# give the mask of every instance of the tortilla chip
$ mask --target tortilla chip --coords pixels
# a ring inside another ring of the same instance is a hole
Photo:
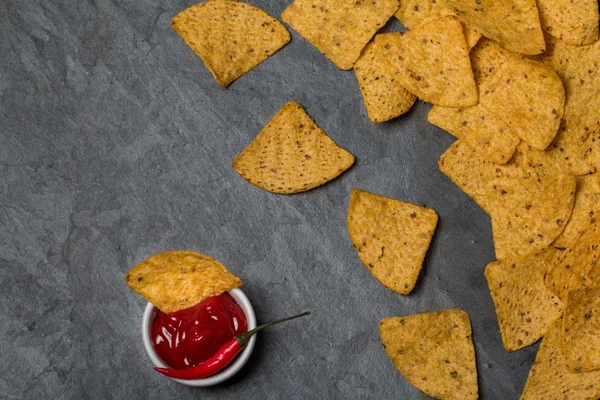
[[[575,202],[572,214],[563,231],[557,239],[553,242],[553,246],[563,248],[572,247],[583,234],[589,229],[595,229],[596,219],[600,219],[600,186],[596,174],[582,176],[577,178],[577,191],[575,197]]]
[[[554,68],[552,59],[553,59],[554,48],[558,40],[552,36],[545,31],[544,32],[544,37],[546,45],[546,49],[543,53],[536,55],[526,56],[530,59],[541,63],[552,69]]]
[[[292,4],[282,13],[281,18],[303,37],[320,51],[339,68],[345,70],[351,69],[359,57],[363,49],[375,34],[393,15],[399,7],[399,0],[373,0],[369,1],[343,0],[294,0]]]
[[[545,248],[557,238],[564,228],[571,214],[573,208],[576,185],[576,178],[568,173],[554,177],[500,178],[488,183],[486,201],[490,211],[496,256],[499,260],[509,257],[523,256]]]
[[[453,10],[466,25],[474,28],[485,36],[499,43],[507,49],[519,53],[532,55],[541,53],[546,49],[535,0],[507,0],[503,1],[491,0],[446,0],[446,5]]]
[[[471,49],[470,54],[470,58],[476,82],[478,86],[482,86],[489,77],[497,71],[507,58],[514,56],[513,54],[496,43],[484,37],[480,39],[476,46]]]
[[[376,43],[369,43],[361,56],[354,66],[354,70],[363,96],[365,106],[370,120],[374,122],[383,122],[397,117],[407,112],[412,106],[416,100],[416,96],[407,91],[399,82],[396,77],[396,71],[391,64],[384,59],[379,47]]]
[[[566,366],[566,360],[561,350],[562,334],[562,320],[556,320],[550,327],[546,333],[539,349],[522,394],[521,400],[555,400],[559,399],[578,400],[588,400],[600,398],[600,371],[585,373],[572,373]]]
[[[508,351],[515,351],[528,346],[538,341],[545,333],[552,322],[562,316],[563,304],[544,284],[544,275],[550,258],[555,249],[550,249],[523,257],[510,258],[488,264],[485,274],[494,303],[504,347]]]
[[[219,84],[225,87],[278,51],[282,47],[290,41],[290,34],[280,22],[259,8],[242,2],[227,0],[208,0],[208,1],[191,6],[174,17],[171,22],[172,27],[200,58]]]
[[[384,285],[390,289],[400,294],[409,294],[413,289],[415,285],[438,221],[438,214],[433,210],[398,200],[355,189],[351,193],[349,204],[347,221],[350,238],[358,253],[359,257],[369,272]]]
[[[445,6],[442,1],[432,0],[408,0],[406,1],[401,1],[399,10],[396,12],[395,17],[400,20],[407,29],[411,30],[438,19],[449,16],[457,16],[454,12]],[[476,45],[481,36],[477,31],[464,25],[463,28],[467,43],[469,49]]]
[[[497,178],[506,177],[517,177],[523,175],[523,171],[519,163],[518,158],[514,156],[508,163],[501,165],[492,162],[483,157],[459,139],[441,156],[438,162],[439,169],[447,176],[462,190],[470,197],[483,209],[489,213],[489,209],[486,199],[486,189],[487,183]]]
[[[247,181],[259,187],[274,193],[288,194],[306,191],[321,185],[337,177],[351,166],[354,162],[354,156],[337,145],[308,115],[300,104],[293,102],[289,102],[275,115],[267,125],[248,146],[233,160],[232,167]]]
[[[468,145],[488,160],[500,164],[505,164],[510,160],[520,140],[518,136],[514,135],[510,127],[481,104],[468,108],[451,108],[434,106],[429,113],[428,118],[429,122],[447,131]]]
[[[126,273],[125,282],[135,291],[144,297],[151,303],[165,313],[170,313],[191,307],[209,297],[216,296],[237,287],[241,286],[244,282],[230,272],[218,261],[208,256],[191,251],[168,251],[151,256]]]
[[[600,370],[600,287],[579,289],[569,292],[565,309],[565,313],[562,327],[563,333],[562,349],[569,368],[572,372],[587,372]]]
[[[595,282],[589,277],[594,269],[600,268],[598,261],[600,257],[600,227],[594,225],[584,232],[573,246],[558,253],[549,265],[545,277],[545,283],[547,287],[564,301],[566,301],[568,292],[580,288],[594,286]]]
[[[540,16],[542,26],[546,32],[563,42],[573,45],[585,45],[595,43],[599,38],[599,23],[598,0],[537,0]]]
[[[544,150],[553,140],[557,133],[564,112],[565,94],[561,80],[557,74],[544,65],[525,59],[520,59],[515,56],[509,56],[502,64],[480,87],[480,102],[510,126],[516,134],[533,147],[537,149]]]
[[[461,309],[448,309],[435,312],[382,319],[379,325],[381,340],[388,356],[403,376],[415,387],[429,396],[439,399],[457,400],[478,399],[478,389],[476,363],[469,315]]]
[[[388,50],[388,61],[397,68],[399,81],[407,90],[423,100],[435,104],[447,107],[468,107],[476,105],[478,101],[478,94],[468,54],[468,50],[460,21],[454,17],[447,17],[429,23],[420,27],[402,34],[398,33],[391,35],[378,35],[374,41]]]

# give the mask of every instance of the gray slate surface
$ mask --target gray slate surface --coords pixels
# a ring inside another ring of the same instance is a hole
[[[424,397],[402,378],[385,355],[376,329],[380,318],[452,307],[464,307],[472,318],[482,399],[517,399],[537,350],[535,346],[513,354],[504,352],[482,270],[494,258],[489,217],[437,170],[437,160],[454,138],[426,122],[429,105],[419,102],[407,116],[378,126],[368,121],[353,72],[340,71],[293,31],[291,44],[226,89],[220,88],[199,60],[169,27],[169,19],[192,2],[177,0],[87,0],[67,1],[2,0],[0,6],[0,397],[6,399],[112,399],[335,398],[418,399]],[[314,316],[262,333],[249,365],[233,380],[215,389],[191,389],[172,382],[153,371],[141,343],[140,322],[145,301],[124,285],[123,273],[149,255],[168,249],[193,249],[219,259],[248,283],[243,288],[255,306],[259,322],[309,309]],[[297,100],[335,141],[358,157],[354,167],[338,179],[316,190],[292,196],[274,195],[246,183],[229,164],[286,101]],[[348,196],[353,186],[434,208],[440,215],[440,223],[415,293],[399,296],[379,284],[360,263],[348,237],[345,221]],[[291,0],[251,0],[277,17]],[[386,29],[399,30],[397,21]]]

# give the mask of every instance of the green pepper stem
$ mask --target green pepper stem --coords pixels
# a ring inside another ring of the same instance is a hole
[[[312,313],[308,311],[300,314],[285,318],[266,323],[244,333],[234,336],[239,343],[243,349],[248,343],[253,335],[259,331],[273,325],[301,317],[306,316]]]

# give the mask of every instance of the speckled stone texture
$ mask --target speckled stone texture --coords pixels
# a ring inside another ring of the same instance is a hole
[[[482,399],[517,399],[537,350],[535,346],[510,355],[503,350],[492,303],[482,271],[494,259],[489,217],[437,170],[437,160],[454,138],[425,121],[430,106],[420,102],[405,116],[380,126],[369,122],[353,72],[342,72],[297,34],[279,53],[225,89],[219,87],[200,61],[168,25],[171,17],[192,3],[180,0],[72,0],[1,0],[0,13],[0,399],[294,399],[328,398],[420,399],[424,397],[401,377],[385,354],[377,332],[380,318],[451,307],[465,307],[472,319]],[[226,384],[210,389],[191,389],[175,383],[153,371],[141,342],[140,323],[145,301],[124,284],[123,273],[151,254],[168,249],[191,249],[217,258],[248,283],[244,287],[260,322],[310,309],[314,315],[261,333],[254,354],[242,372]],[[229,164],[286,101],[299,101],[316,121],[335,141],[358,157],[355,166],[333,182],[309,192],[290,196],[275,195],[246,183]],[[440,214],[440,222],[417,287],[409,297],[386,290],[361,264],[346,232],[346,209],[350,191],[355,187],[431,207]],[[255,5],[278,17],[291,0],[251,0]],[[399,30],[400,23],[391,23],[386,30]]]

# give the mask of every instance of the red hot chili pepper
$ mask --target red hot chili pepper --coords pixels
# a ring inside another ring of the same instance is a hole
[[[193,379],[199,379],[208,377],[220,371],[232,362],[232,361],[247,345],[254,334],[263,329],[273,325],[310,314],[310,312],[304,312],[304,313],[290,317],[285,318],[264,324],[242,334],[237,335],[232,339],[224,344],[217,352],[207,360],[194,367],[183,369],[164,368],[154,367],[155,370],[167,376],[172,378],[188,380]]]

